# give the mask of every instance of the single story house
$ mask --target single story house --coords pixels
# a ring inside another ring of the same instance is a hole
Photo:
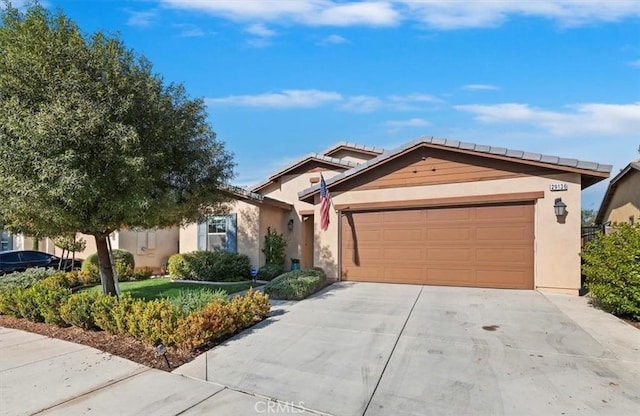
[[[619,223],[628,223],[633,224],[640,221],[640,160],[630,163],[623,169],[611,180],[609,184],[595,220],[596,224],[615,225]]]
[[[288,241],[287,256],[300,259],[303,268],[322,267],[329,277],[337,280],[545,290],[577,294],[581,286],[580,265],[581,190],[609,177],[611,166],[597,163],[443,139],[424,137],[390,150],[342,142],[320,153],[309,154],[274,174],[239,198],[227,215],[213,216],[206,223],[190,225],[180,230],[180,251],[223,249],[247,254],[255,266],[264,265],[263,240],[268,227],[281,232]],[[321,231],[321,174],[325,181],[331,203],[328,228]]]

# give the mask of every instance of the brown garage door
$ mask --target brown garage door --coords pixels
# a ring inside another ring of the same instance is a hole
[[[342,219],[342,280],[399,283],[527,289],[533,289],[533,274],[534,208],[533,203],[510,204],[365,212],[345,212]]]

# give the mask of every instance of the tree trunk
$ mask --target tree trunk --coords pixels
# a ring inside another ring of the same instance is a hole
[[[103,285],[103,290],[105,294],[112,295],[117,297],[117,295],[111,262],[107,242],[108,235],[94,235],[97,251],[100,274]]]

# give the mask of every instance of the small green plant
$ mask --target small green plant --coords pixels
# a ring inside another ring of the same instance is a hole
[[[153,268],[149,267],[136,267],[133,272],[131,276],[131,280],[133,281],[137,281],[146,280],[152,277],[153,273]]]
[[[267,227],[267,232],[264,238],[264,247],[262,251],[265,256],[265,260],[266,264],[279,264],[284,265],[286,258],[286,248],[287,244],[283,234],[277,232],[270,227]]]
[[[605,310],[622,317],[626,317],[636,320],[640,320],[640,224],[631,225],[625,224],[616,227],[610,235],[601,235],[586,246],[582,256],[584,261],[583,268],[583,273],[586,277],[586,284],[594,301]]]
[[[319,270],[312,269],[310,270],[295,270],[281,275],[267,284],[264,289],[265,293],[275,299],[290,300],[301,300],[323,288],[326,284],[326,276],[324,272]]]
[[[256,275],[256,279],[270,281],[277,277],[283,273],[284,273],[284,264],[267,264],[261,267],[260,267]]]
[[[64,236],[57,237],[53,239],[54,245],[59,248],[70,253],[76,253],[83,252],[86,248],[86,241],[82,238],[78,238],[74,235],[66,235]]]

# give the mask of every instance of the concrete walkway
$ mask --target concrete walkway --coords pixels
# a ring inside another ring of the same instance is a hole
[[[264,413],[269,409],[278,409],[278,404],[259,397],[234,391],[214,383],[209,383],[145,367],[127,360],[84,346],[22,331],[0,327],[0,415],[14,416],[19,415],[119,415],[254,415]],[[279,409],[287,409],[281,405]]]

